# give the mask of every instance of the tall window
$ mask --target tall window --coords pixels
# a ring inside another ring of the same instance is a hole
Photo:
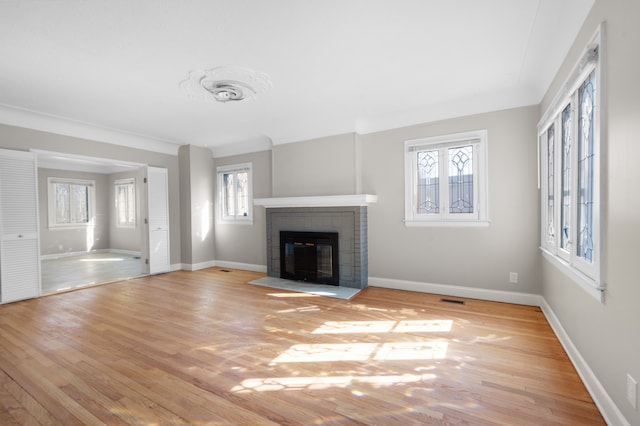
[[[554,144],[555,140],[555,134],[554,127],[552,124],[548,129],[546,137],[547,161],[547,170],[549,170],[547,177],[547,195],[546,199],[547,203],[547,209],[546,238],[548,244],[555,244],[555,216],[553,213],[555,210],[555,148]]]
[[[252,167],[251,163],[228,166],[222,166],[217,168],[218,183],[218,200],[220,215],[220,220],[225,222],[248,223],[252,223]]]
[[[116,221],[116,227],[126,227],[131,228],[136,226],[136,206],[135,185],[135,181],[135,178],[115,180],[115,199]]]
[[[601,256],[600,243],[601,239],[600,212],[601,206],[600,173],[601,128],[600,39],[599,31],[565,86],[539,124],[539,134],[541,157],[548,159],[540,164],[544,183],[541,187],[542,211],[542,248],[544,256],[553,262],[593,295],[601,299],[604,285],[600,270]]]
[[[93,224],[93,217],[95,209],[94,193],[95,181],[48,177],[49,227],[83,227]]]
[[[414,140],[405,141],[405,225],[410,226],[475,226],[488,224],[488,214],[486,182],[486,155],[487,131],[479,131]]]

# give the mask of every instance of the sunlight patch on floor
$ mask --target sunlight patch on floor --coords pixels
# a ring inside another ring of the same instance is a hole
[[[86,258],[84,259],[79,259],[80,262],[113,262],[124,261],[124,259],[122,258]]]
[[[445,359],[449,342],[443,341],[434,341],[432,342],[395,342],[381,344],[375,343],[329,344],[304,344],[294,345],[281,354],[272,361],[273,364],[299,362],[326,362],[380,360],[422,360]]]
[[[363,376],[327,376],[293,377],[253,378],[244,380],[241,384],[231,389],[232,392],[244,393],[253,391],[258,392],[271,391],[313,389],[314,390],[336,387],[344,388],[354,384],[369,384],[378,387],[391,386],[395,385],[428,381],[434,380],[437,376],[433,374],[423,374],[421,375],[395,375]]]
[[[408,320],[406,321],[327,321],[311,333],[316,334],[339,334],[362,333],[380,333],[395,332],[400,333],[423,332],[450,332],[453,324],[453,320]]]

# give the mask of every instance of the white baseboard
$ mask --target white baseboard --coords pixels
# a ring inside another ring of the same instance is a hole
[[[190,271],[196,271],[202,269],[213,267],[219,267],[237,269],[250,271],[257,272],[261,272],[266,273],[267,269],[266,265],[260,265],[218,260],[214,260],[212,261],[203,262],[195,264],[188,264],[184,263],[180,264],[180,269]]]
[[[245,270],[256,272],[266,273],[267,269],[266,265],[262,265],[242,263],[237,262],[223,261],[219,260],[215,262],[215,266],[229,268]]]
[[[509,303],[533,306],[540,306],[540,302],[541,296],[528,293],[523,293],[467,287],[451,285],[427,283],[374,277],[369,277],[368,284],[370,286],[396,289],[446,295]]]
[[[195,271],[216,266],[216,261],[205,261],[207,262],[202,262],[195,264],[188,264],[182,263],[180,269],[190,271]]]
[[[135,256],[141,256],[141,252],[139,251],[126,250],[116,249],[107,249],[106,251],[113,253],[123,254]]]
[[[573,343],[567,333],[562,326],[556,315],[542,296],[540,306],[546,318],[569,357],[595,403],[608,425],[614,425],[629,426],[630,424],[608,394],[578,350]]]
[[[107,253],[105,252],[113,253],[124,254],[136,256],[136,255],[140,256],[141,252],[137,251],[133,251],[114,249],[95,249],[97,250],[83,251],[68,252],[49,254],[41,255],[39,259],[43,260],[56,259],[60,258],[69,257],[82,256],[90,254],[99,253]]]

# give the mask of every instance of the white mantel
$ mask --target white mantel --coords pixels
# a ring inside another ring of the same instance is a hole
[[[254,199],[254,205],[261,206],[269,208],[304,207],[333,207],[356,206],[365,206],[377,202],[377,195],[365,194],[354,194],[352,195],[311,196],[293,197],[261,198]]]

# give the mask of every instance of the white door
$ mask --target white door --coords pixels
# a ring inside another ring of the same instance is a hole
[[[35,154],[29,152],[6,150],[0,150],[0,302],[5,303],[40,296],[40,269],[38,219],[37,186],[37,172]]]
[[[147,172],[148,214],[149,230],[148,234],[149,238],[149,273],[154,274],[166,272],[170,271],[169,224],[168,195],[168,170],[164,168],[152,167],[148,167]]]

